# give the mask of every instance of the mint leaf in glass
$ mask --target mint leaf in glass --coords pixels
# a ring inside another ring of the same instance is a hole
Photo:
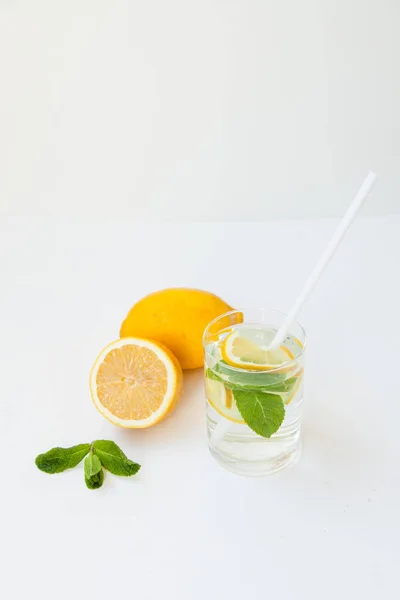
[[[82,444],[67,448],[56,447],[43,454],[38,455],[35,460],[36,466],[41,470],[47,473],[52,474],[62,472],[67,469],[75,467],[88,453],[90,450],[90,444]]]
[[[223,382],[225,381],[215,373],[212,369],[208,368],[207,367],[205,374],[205,376],[209,379]]]
[[[280,428],[285,416],[285,408],[281,397],[276,394],[270,394],[259,391],[251,390],[238,390],[237,388],[232,390],[233,395],[238,409],[247,425],[260,436],[268,438]]]
[[[245,370],[241,371],[232,369],[223,361],[220,361],[214,366],[213,371],[214,375],[220,378],[229,389],[233,389],[235,387],[240,387],[248,389],[262,388],[266,388],[272,385],[277,385],[287,378],[287,373],[275,373],[261,372]]]
[[[100,460],[103,467],[112,473],[119,476],[131,476],[137,473],[140,469],[140,465],[128,459],[126,456],[115,442],[108,440],[98,440],[92,443],[93,451]]]
[[[89,489],[97,489],[102,486],[104,479],[104,475],[101,463],[99,458],[91,451],[89,455],[85,458],[84,465],[84,469],[85,483]]]
[[[298,377],[299,376],[294,376],[296,377],[292,377],[280,382],[267,387],[265,390],[266,392],[277,393],[289,393],[293,389],[296,384]]]

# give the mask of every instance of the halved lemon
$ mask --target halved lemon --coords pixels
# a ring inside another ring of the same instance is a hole
[[[278,369],[286,363],[292,361],[294,357],[290,350],[284,346],[271,350],[257,344],[247,337],[241,336],[239,330],[235,330],[226,337],[221,347],[221,352],[223,359],[228,365],[240,368],[255,370],[263,370]]]
[[[213,408],[222,416],[232,421],[239,423],[245,423],[237,407],[231,390],[226,388],[222,382],[217,380],[212,379],[206,376],[205,380],[206,394],[206,398]]]
[[[92,399],[99,412],[112,423],[122,427],[131,428],[143,428],[151,426],[161,421],[172,411],[182,391],[182,371],[178,361],[172,353],[160,343],[140,338],[127,337],[113,342],[104,348],[94,363],[90,376],[90,387]]]

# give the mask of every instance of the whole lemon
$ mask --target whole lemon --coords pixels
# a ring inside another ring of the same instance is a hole
[[[143,298],[132,307],[122,325],[120,332],[120,337],[143,337],[160,342],[173,352],[178,359],[183,369],[194,369],[203,366],[202,336],[205,328],[213,319],[233,309],[217,296],[205,291],[183,288],[170,288],[153,293]]]

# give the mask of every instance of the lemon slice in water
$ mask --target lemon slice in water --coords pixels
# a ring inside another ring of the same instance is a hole
[[[206,394],[206,398],[213,408],[222,416],[234,422],[243,424],[244,421],[237,407],[231,390],[226,388],[222,382],[206,376],[205,380]]]
[[[284,371],[284,365],[291,362],[294,358],[292,352],[283,345],[272,350],[267,349],[267,346],[259,345],[238,330],[235,330],[226,337],[221,347],[221,352],[223,359],[228,365],[240,368],[252,370],[265,370],[278,369]]]

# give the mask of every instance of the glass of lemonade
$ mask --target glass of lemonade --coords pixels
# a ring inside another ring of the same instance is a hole
[[[268,309],[245,309],[232,311],[217,318],[208,325],[204,333],[206,406],[209,447],[213,456],[222,466],[236,473],[249,476],[260,476],[274,473],[295,462],[301,451],[301,418],[303,395],[303,367],[306,338],[304,330],[299,323],[294,322],[282,344],[275,349],[267,349],[287,315]]]

